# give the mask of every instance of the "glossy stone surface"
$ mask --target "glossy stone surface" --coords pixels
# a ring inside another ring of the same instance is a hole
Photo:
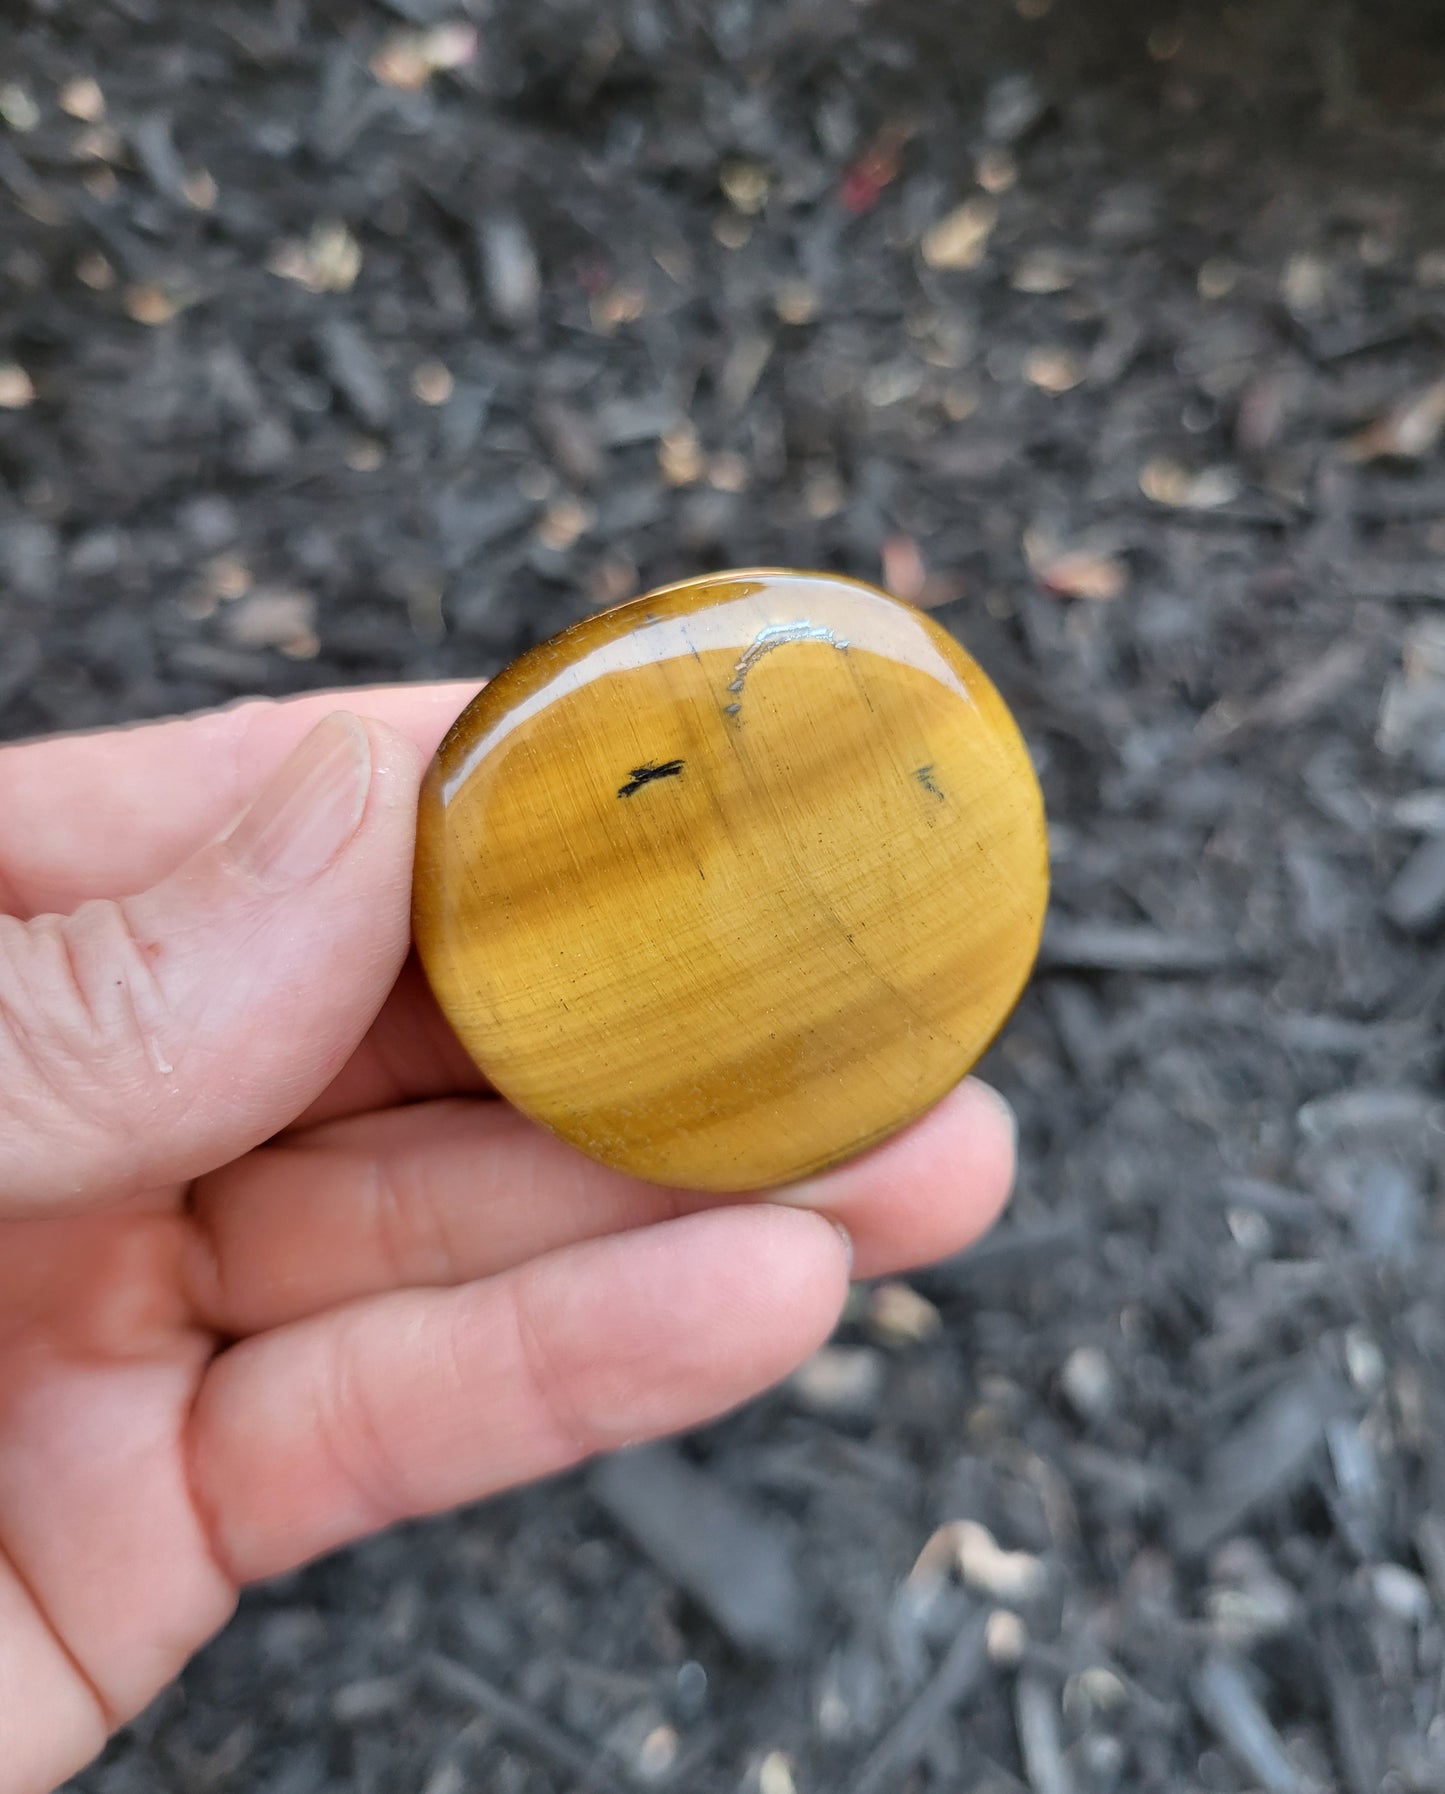
[[[812,573],[744,572],[691,581],[590,618],[515,661],[471,703],[444,740],[424,786],[419,823],[413,928],[427,976],[453,1028],[501,1094],[589,1155],[653,1181],[705,1190],[756,1190],[817,1172],[888,1136],[947,1093],[989,1045],[1015,1003],[1035,958],[1048,892],[1042,798],[1023,742],[1003,702],[972,659],[926,615],[863,584]]]

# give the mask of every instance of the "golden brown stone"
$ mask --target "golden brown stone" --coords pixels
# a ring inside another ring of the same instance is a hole
[[[930,618],[870,587],[826,574],[741,571],[687,582],[590,618],[513,662],[468,707],[445,739],[423,786],[413,925],[427,976],[453,1028],[501,1094],[586,1153],[653,1181],[706,1190],[760,1189],[814,1173],[886,1137],[942,1097],[982,1054],[1011,1010],[1033,965],[1048,892],[1042,798],[1023,742],[1002,700],[971,658]]]

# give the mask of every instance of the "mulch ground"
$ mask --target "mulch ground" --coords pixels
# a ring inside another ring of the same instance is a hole
[[[1445,38],[1429,5],[1127,5],[1118,0],[483,1],[18,0],[0,19],[0,734],[24,735],[359,680],[486,672],[572,618],[674,575],[757,562],[847,569],[929,604],[993,672],[1035,746],[1054,822],[1055,910],[1041,972],[989,1067],[1022,1115],[1023,1182],[1007,1223],[968,1258],[858,1295],[837,1342],[793,1384],[700,1437],[375,1541],[259,1591],[184,1679],[74,1785],[75,1794],[521,1794],[656,1789],[696,1794],[1106,1794],[1110,1790],[1435,1791],[1445,1786],[1445,1257],[1440,1244],[1445,837]]]

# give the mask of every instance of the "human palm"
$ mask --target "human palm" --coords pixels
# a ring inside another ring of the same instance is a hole
[[[239,1588],[379,1527],[555,1471],[591,1453],[702,1421],[775,1381],[828,1334],[846,1289],[845,1227],[865,1275],[957,1250],[989,1224],[1008,1191],[1013,1147],[1005,1111],[971,1083],[898,1139],[850,1165],[766,1200],[703,1197],[651,1187],[593,1165],[489,1095],[449,1034],[406,952],[412,821],[421,765],[468,692],[445,686],[352,693],[361,712],[308,731],[335,703],[317,699],[0,750],[0,1794],[41,1794],[85,1762],[229,1616]]]

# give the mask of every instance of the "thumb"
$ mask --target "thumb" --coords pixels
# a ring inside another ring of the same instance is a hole
[[[0,918],[0,1215],[88,1205],[192,1177],[229,1160],[285,1126],[324,1088],[354,1049],[386,997],[408,949],[410,870],[421,756],[411,744],[381,724],[336,712],[309,734],[228,833],[143,895],[87,903],[69,917]]]

